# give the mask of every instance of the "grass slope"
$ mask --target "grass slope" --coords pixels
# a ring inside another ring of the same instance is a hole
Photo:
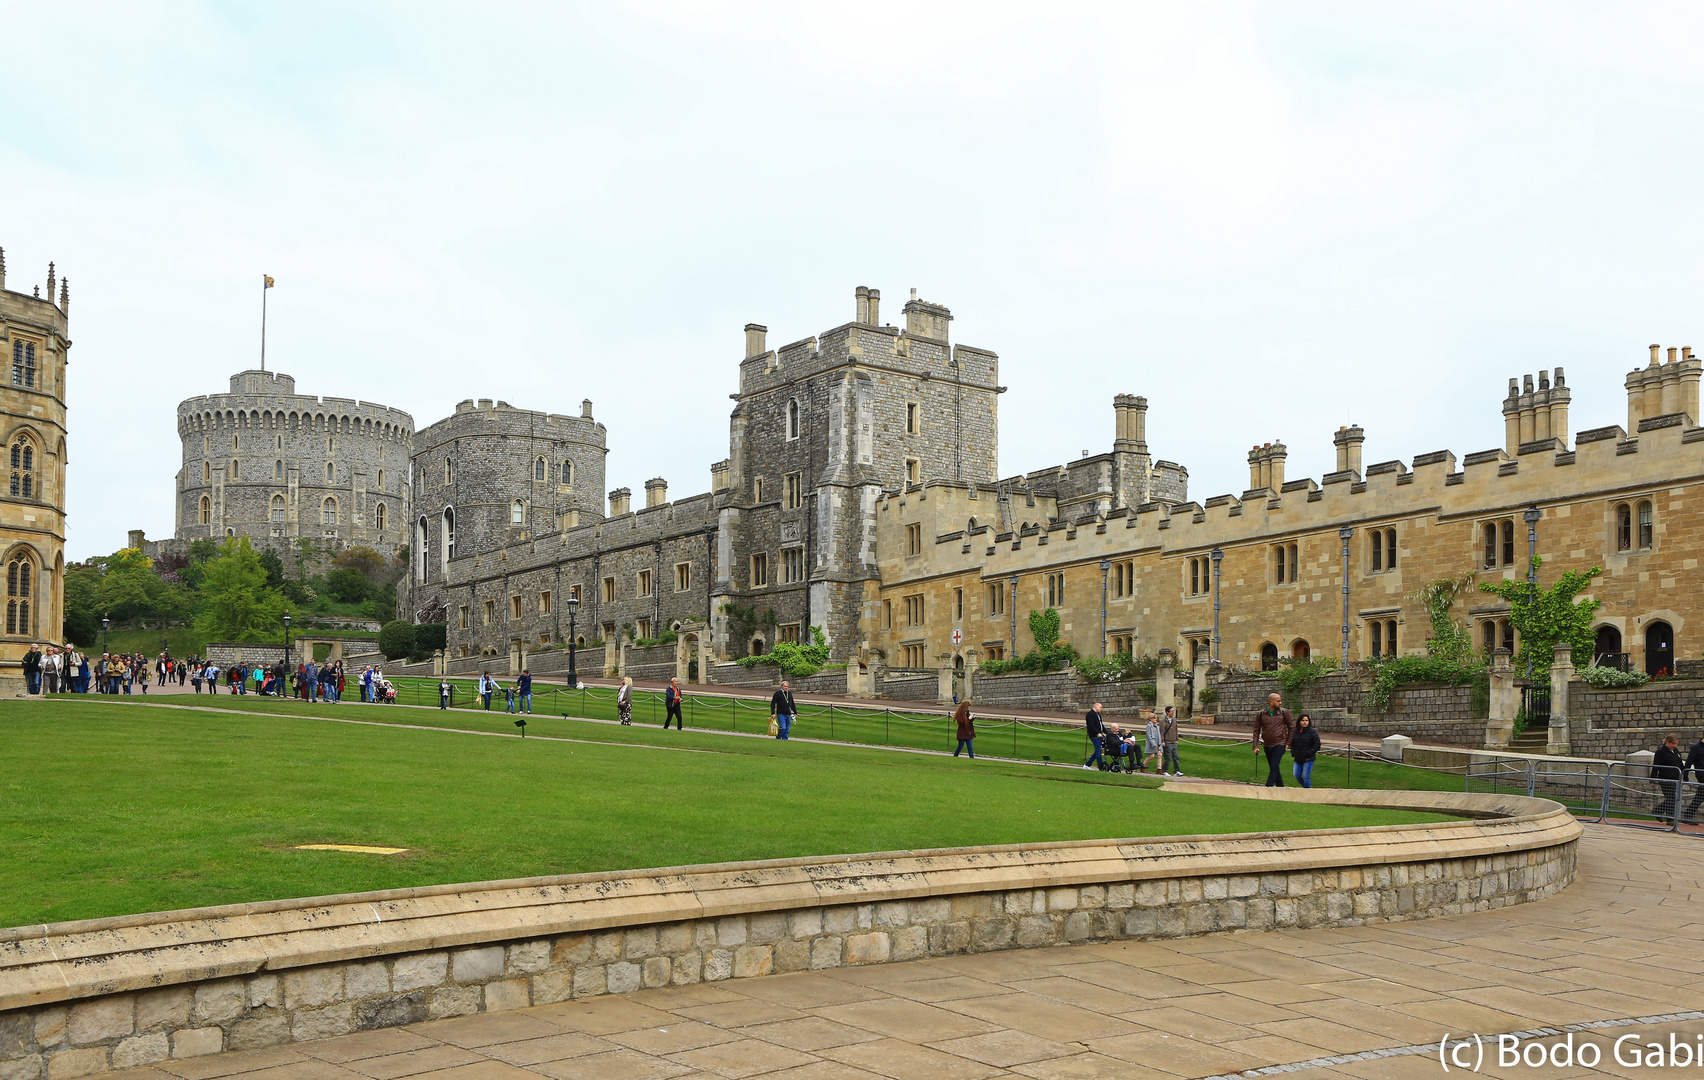
[[[0,705],[0,836],[0,926],[217,904],[449,882],[757,858],[1087,838],[1315,828],[1436,820],[1437,816],[1314,806],[1276,806],[1162,792],[1078,770],[694,733],[674,737],[695,750],[545,739],[501,739],[444,731],[323,722],[281,714],[249,716],[64,699]],[[304,843],[356,843],[408,847],[410,854],[390,857],[292,850]],[[586,739],[661,732],[576,724]],[[420,711],[369,708],[347,714],[431,716]]]

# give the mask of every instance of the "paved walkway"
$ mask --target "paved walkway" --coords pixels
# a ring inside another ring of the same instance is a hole
[[[1632,1032],[1694,1045],[1704,1026],[1704,850],[1695,840],[1611,826],[1589,826],[1581,847],[1579,882],[1553,899],[1494,912],[1382,926],[1009,951],[664,989],[439,1021],[272,1049],[227,1053],[111,1074],[129,1080],[659,1080],[678,1077],[762,1078],[772,1080],[963,1080],[1016,1075],[1040,1080],[1207,1077],[1285,1064],[1291,1078],[1381,1080],[1444,1076],[1436,1055],[1439,1038],[1579,1025],[1574,1039],[1604,1048],[1600,1069],[1496,1068],[1494,1044],[1480,1073],[1525,1078],[1670,1072],[1618,1067],[1608,1052],[1613,1039]]]

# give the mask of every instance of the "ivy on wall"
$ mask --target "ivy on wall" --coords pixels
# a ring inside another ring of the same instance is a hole
[[[1568,570],[1549,588],[1543,589],[1526,581],[1507,580],[1479,583],[1480,590],[1500,597],[1511,604],[1511,622],[1521,637],[1521,648],[1516,658],[1516,668],[1524,670],[1530,660],[1534,671],[1548,671],[1556,644],[1568,643],[1578,655],[1590,656],[1593,648],[1592,617],[1601,605],[1600,599],[1575,599],[1603,571],[1600,565],[1586,571]],[[1542,563],[1542,557],[1533,556],[1532,571],[1535,578]]]

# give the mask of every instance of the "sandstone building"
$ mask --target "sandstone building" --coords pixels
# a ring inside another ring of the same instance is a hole
[[[231,376],[229,393],[199,396],[179,403],[177,417],[183,465],[176,479],[175,540],[247,536],[255,547],[287,552],[298,538],[311,540],[323,550],[365,545],[392,557],[409,542],[410,494],[408,475],[414,435],[412,417],[400,410],[347,398],[298,395],[291,375],[251,369]]]
[[[5,575],[5,619],[0,640],[0,693],[15,694],[23,690],[21,659],[32,643],[59,640],[62,626],[66,479],[66,379],[68,364],[68,284],[49,263],[45,298],[37,285],[28,293],[8,289],[4,250],[0,248],[0,354],[10,358],[10,375],[0,386],[0,415],[4,416],[3,451],[6,456],[7,487],[0,494],[0,559]]]
[[[1027,612],[1051,606],[1061,611],[1063,638],[1087,654],[1177,652],[1184,667],[1211,659],[1217,602],[1220,661],[1256,669],[1276,667],[1279,658],[1346,651],[1350,659],[1422,652],[1430,623],[1414,593],[1432,581],[1474,570],[1481,581],[1527,574],[1527,510],[1536,509],[1536,553],[1542,558],[1541,587],[1568,569],[1605,568],[1586,594],[1604,601],[1596,617],[1597,654],[1627,659],[1648,672],[1672,671],[1676,656],[1697,657],[1704,616],[1699,565],[1704,508],[1704,429],[1697,425],[1700,360],[1652,345],[1648,365],[1627,375],[1628,422],[1569,434],[1570,395],[1561,369],[1511,383],[1503,403],[1504,446],[1460,456],[1445,449],[1364,466],[1360,426],[1333,432],[1338,468],[1320,479],[1286,479],[1284,444],[1259,445],[1248,453],[1249,489],[1200,503],[1158,493],[1141,501],[1085,497],[1071,467],[1029,475],[1009,490],[1016,512],[993,514],[998,489],[934,478],[885,492],[877,504],[881,581],[865,611],[863,640],[898,667],[968,664],[1030,649]],[[1474,590],[1457,610],[1483,646],[1518,647],[1506,602]],[[1130,430],[1128,399],[1120,398],[1114,456]]]

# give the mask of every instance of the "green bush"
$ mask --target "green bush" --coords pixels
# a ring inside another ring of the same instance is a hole
[[[416,624],[414,628],[414,640],[416,652],[429,654],[437,650],[445,648],[447,643],[447,623],[428,623],[426,624]]]
[[[1059,643],[1060,616],[1056,609],[1048,608],[1040,611],[1032,610],[1028,616],[1028,622],[1036,647],[1022,656],[1007,660],[983,661],[978,668],[983,674],[996,675],[1019,671],[1035,673],[1053,672],[1068,664],[1076,663],[1082,660],[1073,645]]]
[[[1153,679],[1157,671],[1157,660],[1151,656],[1134,657],[1127,653],[1117,653],[1105,658],[1091,657],[1077,657],[1074,662],[1075,672],[1083,683],[1091,683]]]
[[[1643,672],[1635,671],[1624,672],[1617,669],[1593,666],[1578,669],[1578,676],[1591,687],[1599,689],[1640,687],[1649,681],[1649,676]]]
[[[326,592],[332,599],[342,603],[357,604],[368,598],[372,592],[372,588],[366,577],[357,570],[345,567],[339,567],[332,570],[325,578]]]
[[[1157,688],[1154,684],[1144,683],[1136,686],[1136,693],[1138,697],[1146,701],[1151,702],[1155,700],[1157,696]],[[1203,694],[1210,693],[1213,691],[1204,691]]]
[[[411,655],[416,649],[416,627],[408,622],[397,620],[385,624],[381,629],[378,638],[379,649],[389,660],[397,660]]]
[[[1201,690],[1199,695],[1199,700],[1202,706],[1210,706],[1216,703],[1219,698],[1219,693],[1217,689],[1212,687],[1208,687]]]
[[[1326,674],[1339,670],[1340,662],[1337,657],[1322,656],[1317,659],[1287,658],[1281,659],[1276,677],[1285,696],[1301,691],[1311,682]]]
[[[792,678],[802,678],[816,674],[829,660],[829,651],[825,636],[819,626],[811,626],[810,631],[813,644],[805,646],[790,642],[780,642],[767,654],[742,658],[737,662],[749,669],[759,666],[778,666],[783,673]]]

